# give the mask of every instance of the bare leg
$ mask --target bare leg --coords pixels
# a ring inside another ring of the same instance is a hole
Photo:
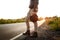
[[[30,26],[29,23],[31,14],[32,16],[33,10],[34,9],[30,9],[27,15],[26,20],[27,30],[30,30]]]
[[[26,24],[27,28],[26,33],[23,34],[25,35],[30,35],[30,27],[29,23],[31,12],[33,10],[30,9],[27,15],[26,20]]]
[[[37,32],[37,22],[34,22],[34,32]]]
[[[26,22],[27,30],[30,30],[29,19],[27,16]]]
[[[30,37],[30,30],[29,19],[26,19],[26,23],[27,27],[26,33],[23,34],[25,35],[29,35]]]
[[[33,22],[34,24],[34,32],[32,36],[33,37],[38,37],[37,30],[37,22]]]

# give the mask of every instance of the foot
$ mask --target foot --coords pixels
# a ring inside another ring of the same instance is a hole
[[[30,36],[30,30],[27,30],[25,34],[24,32],[23,35],[26,35]]]
[[[35,31],[31,37],[38,37],[37,31],[36,33]]]

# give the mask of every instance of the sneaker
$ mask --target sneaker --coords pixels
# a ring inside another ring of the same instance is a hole
[[[30,30],[27,30],[25,34],[24,32],[23,35],[30,35]]]
[[[35,31],[31,37],[38,37],[37,31],[36,33]]]

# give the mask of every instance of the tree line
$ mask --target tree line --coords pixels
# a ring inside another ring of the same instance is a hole
[[[4,24],[15,23],[25,22],[25,18],[20,18],[22,19],[0,19],[0,24]]]

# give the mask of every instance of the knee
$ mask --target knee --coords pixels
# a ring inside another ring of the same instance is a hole
[[[26,19],[26,22],[29,22],[29,19]]]

